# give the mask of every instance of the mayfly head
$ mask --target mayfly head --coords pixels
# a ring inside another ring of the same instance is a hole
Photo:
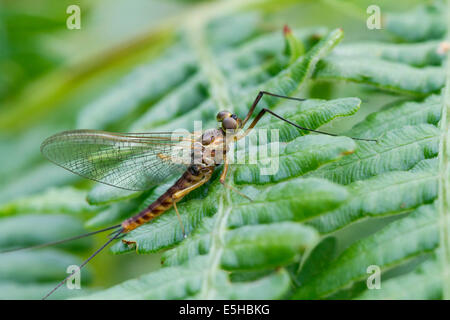
[[[230,131],[234,131],[240,129],[242,123],[242,119],[238,118],[236,114],[232,114],[231,112],[227,111],[221,111],[217,114],[216,118],[218,122],[221,122],[221,127],[225,132]]]

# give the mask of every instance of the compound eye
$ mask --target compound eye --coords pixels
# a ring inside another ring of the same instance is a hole
[[[216,118],[218,122],[220,122],[227,118],[231,117],[231,113],[228,111],[221,111],[217,114]]]
[[[237,129],[237,121],[234,119],[230,117],[223,119],[222,124],[223,129],[228,130],[233,130]]]

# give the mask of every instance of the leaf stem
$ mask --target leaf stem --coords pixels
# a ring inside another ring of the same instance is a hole
[[[450,54],[447,53],[446,66],[447,71],[446,78],[446,84],[443,95],[443,100],[440,125],[441,136],[439,146],[439,182],[438,207],[440,222],[441,254],[443,285],[443,299],[450,299],[450,272],[449,268],[450,262],[450,190],[449,180],[450,178],[449,157],[450,147],[449,142],[450,140],[448,128],[448,124],[449,120],[448,111],[450,107]],[[450,0],[447,3],[447,21],[450,21]],[[450,37],[450,25],[449,23],[447,37]]]
[[[223,250],[225,243],[225,238],[224,234],[226,231],[227,221],[232,209],[230,192],[227,188],[220,198],[219,208],[216,214],[216,219],[212,232],[211,230],[212,240],[211,248],[209,253],[210,259],[209,267],[204,279],[202,288],[199,295],[202,299],[214,299],[216,295],[215,292],[216,285],[215,284],[217,271],[220,269],[220,263]],[[226,205],[224,202],[226,196]]]
[[[187,24],[187,34],[191,44],[198,57],[198,63],[202,71],[206,76],[210,85],[209,89],[210,95],[218,108],[218,111],[225,110],[232,112],[232,104],[227,82],[222,72],[217,66],[218,64],[216,63],[206,40],[205,29],[205,21],[194,19],[192,22]]]

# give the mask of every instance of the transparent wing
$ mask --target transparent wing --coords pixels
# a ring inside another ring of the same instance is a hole
[[[115,133],[92,130],[76,130],[63,132],[50,137],[41,144],[41,153],[51,161],[60,166],[83,177],[109,185],[129,190],[145,190],[164,181],[172,175],[179,174],[187,169],[189,163],[179,158],[181,148],[189,148],[194,137],[189,134],[175,134],[170,132],[150,133]]]

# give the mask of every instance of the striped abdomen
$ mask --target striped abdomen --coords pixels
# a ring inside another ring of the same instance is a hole
[[[145,209],[139,213],[123,222],[122,226],[124,230],[123,233],[126,233],[155,218],[162,214],[173,206],[173,201],[177,202],[181,200],[183,196],[174,197],[176,193],[194,185],[199,184],[195,187],[199,187],[206,182],[210,178],[214,168],[204,168],[200,172],[191,166],[182,176],[182,177],[175,182],[167,191]],[[204,181],[200,183],[203,179]]]

